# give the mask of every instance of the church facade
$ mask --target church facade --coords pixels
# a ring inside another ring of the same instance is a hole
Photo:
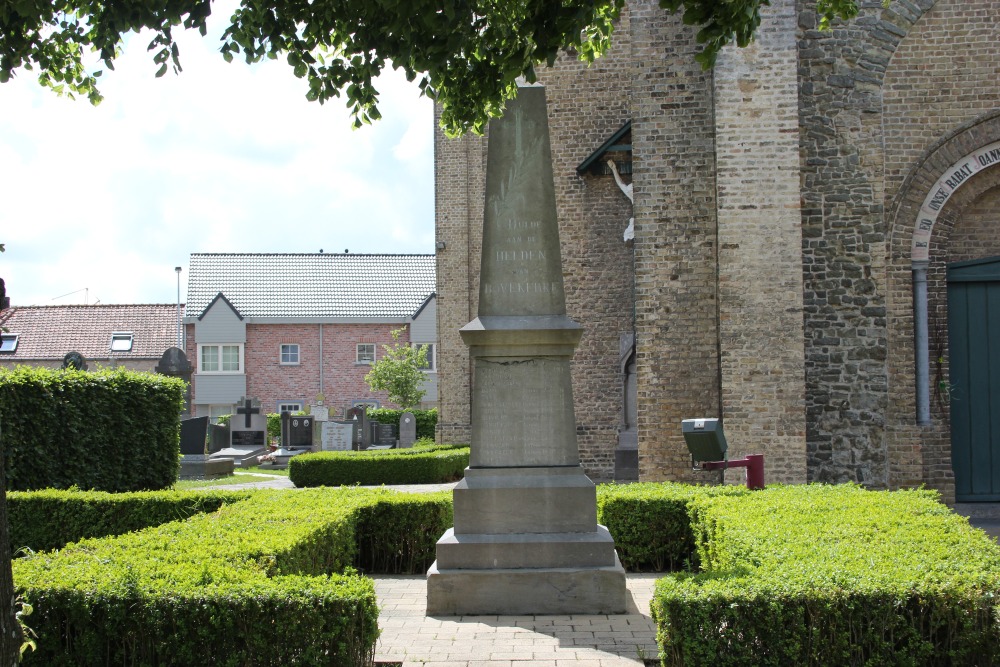
[[[1000,357],[1000,23],[1000,1],[988,0],[899,0],[864,3],[857,19],[819,32],[813,2],[772,0],[753,46],[725,49],[712,71],[700,69],[694,31],[649,0],[628,0],[609,53],[589,68],[567,57],[538,73],[546,88],[568,313],[586,329],[573,363],[577,434],[583,464],[593,478],[711,481],[693,470],[681,431],[683,418],[721,417],[732,457],[764,453],[767,482],[856,482],[876,489],[928,485],[950,501],[1000,500],[1000,417]],[[458,329],[476,316],[487,138],[446,139],[438,129],[435,142],[440,440],[468,442],[472,372]]]

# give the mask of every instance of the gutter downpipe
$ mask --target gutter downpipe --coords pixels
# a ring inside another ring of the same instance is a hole
[[[929,264],[929,260],[914,260],[912,264],[914,331],[914,344],[915,354],[917,426],[931,425],[929,383],[929,349],[927,272]]]

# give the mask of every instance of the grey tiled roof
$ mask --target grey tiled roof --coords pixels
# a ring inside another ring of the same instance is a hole
[[[40,360],[61,360],[69,351],[77,351],[87,359],[107,359],[111,357],[126,359],[159,359],[165,350],[177,344],[177,304],[136,304],[122,305],[93,305],[17,306],[3,313],[2,326],[19,337],[15,353],[0,354],[0,361],[9,362]],[[129,332],[133,334],[132,350],[125,352],[110,352],[111,335],[115,332]]]
[[[187,314],[192,317],[199,316],[220,291],[244,318],[272,317],[279,318],[399,318],[412,316],[430,294],[435,291],[435,256],[430,254],[413,254],[409,255],[312,253],[308,254],[191,254],[189,269],[187,296]]]

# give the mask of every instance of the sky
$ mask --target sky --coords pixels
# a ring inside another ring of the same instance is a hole
[[[354,131],[343,100],[335,98],[322,105],[305,101],[306,86],[281,59],[250,66],[237,59],[227,65],[218,52],[221,23],[210,20],[208,37],[176,32],[183,72],[156,78],[147,36],[131,36],[113,72],[105,70],[98,84],[106,99],[96,108],[85,99],[69,100],[41,87],[29,71],[0,86],[0,241],[7,249],[0,257],[0,272],[13,306],[83,304],[176,303],[178,266],[182,267],[180,297],[184,302],[190,252],[289,252],[434,253],[432,104],[400,74],[391,70],[379,80],[381,121]],[[213,19],[231,14],[215,4]]]

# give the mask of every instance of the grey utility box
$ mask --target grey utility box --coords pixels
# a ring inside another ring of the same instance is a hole
[[[682,430],[685,441],[694,461],[721,461],[726,459],[727,441],[724,434],[721,421],[716,418],[703,418],[701,419],[686,419],[682,421]]]

